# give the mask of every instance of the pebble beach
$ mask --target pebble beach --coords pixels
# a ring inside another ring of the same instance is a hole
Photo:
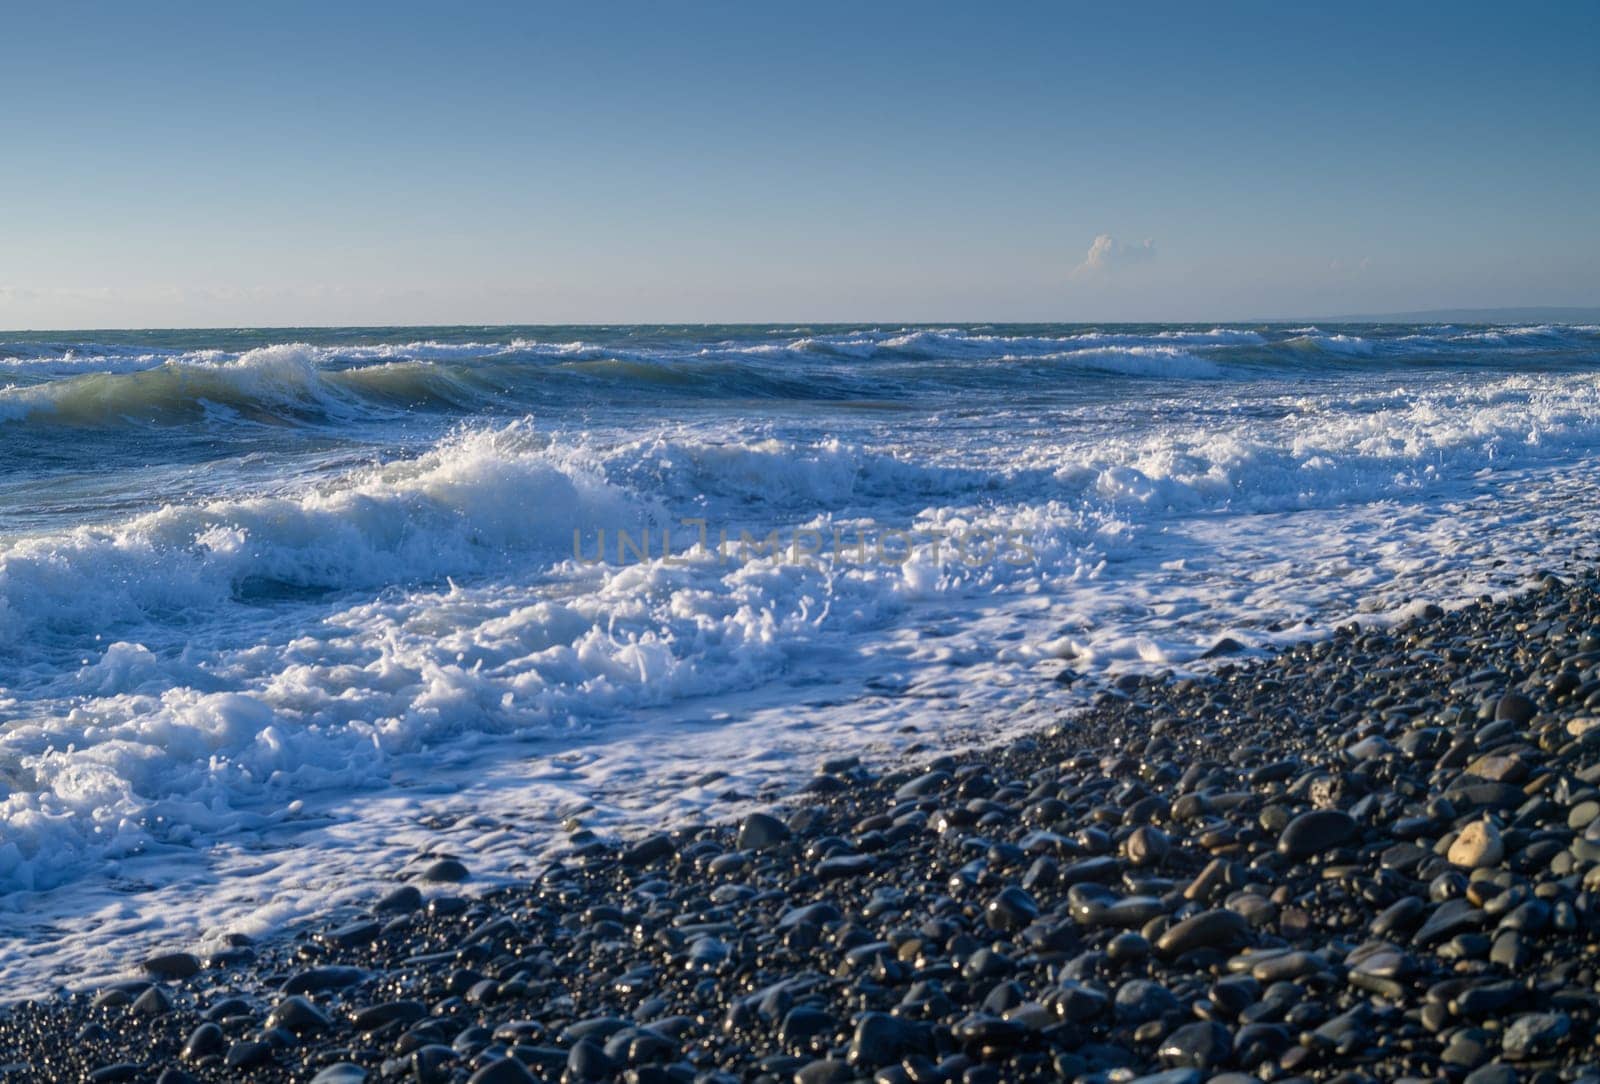
[[[1600,1084],[1600,147],[1600,4],[1330,5],[854,4],[115,4],[9,5],[0,240],[0,1084]]]
[[[0,1077],[7,1080],[417,1082],[630,1081],[926,1084],[1042,1080],[1116,1082],[1453,1080],[1481,1084],[1599,1080],[1600,973],[1600,576],[1586,569],[1542,576],[1512,598],[1426,611],[1388,629],[1351,624],[1263,659],[1220,662],[1204,676],[1125,675],[1040,733],[977,752],[929,750],[896,764],[833,757],[788,801],[735,821],[611,839],[570,823],[570,849],[527,883],[474,894],[470,866],[445,853],[364,908],[344,908],[287,936],[198,955],[179,945],[143,962],[144,978],[7,1007],[0,1016]]]

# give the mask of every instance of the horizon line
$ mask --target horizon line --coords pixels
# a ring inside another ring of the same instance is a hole
[[[1491,323],[1566,316],[1589,320],[1600,319],[1600,306],[1525,306],[1468,307],[1407,310],[1383,313],[1302,315],[1263,317],[1205,317],[1190,319],[1126,319],[1104,320],[1056,319],[838,320],[804,320],[791,318],[771,320],[625,321],[565,321],[421,323],[278,324],[156,325],[135,326],[27,327],[0,329],[0,335],[107,332],[214,331],[253,331],[418,330],[465,328],[629,328],[650,327],[675,328],[771,328],[779,325],[849,327],[880,326],[915,327],[962,326],[1078,326],[1234,324],[1277,325],[1310,322],[1343,323],[1412,323],[1454,315],[1456,321]],[[1495,319],[1472,320],[1472,314]]]

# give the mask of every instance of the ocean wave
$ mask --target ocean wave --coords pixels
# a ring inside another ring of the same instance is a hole
[[[815,375],[804,378],[727,359],[676,358],[618,351],[585,343],[531,345],[518,341],[490,351],[481,344],[428,351],[419,345],[326,349],[295,343],[258,348],[233,356],[192,352],[171,358],[127,359],[126,367],[63,375],[56,379],[0,388],[0,421],[62,426],[99,427],[133,424],[178,425],[203,419],[293,423],[320,420],[346,421],[373,410],[525,408],[560,390],[607,385],[620,397],[648,388],[726,398],[829,398],[860,390],[848,380]]]
[[[366,411],[422,410],[522,412],[564,395],[600,395],[621,404],[656,391],[710,399],[816,400],[905,396],[921,389],[964,390],[994,377],[996,362],[1019,369],[1033,363],[1075,373],[1182,380],[1294,378],[1368,358],[1392,366],[1458,364],[1465,366],[1578,364],[1596,340],[1589,325],[1533,325],[1467,330],[1442,325],[1402,330],[1303,327],[1262,331],[1235,327],[1064,329],[1059,334],[967,328],[866,329],[815,334],[774,342],[759,339],[679,342],[670,335],[542,339],[524,336],[463,342],[418,339],[399,343],[275,344],[245,350],[121,348],[104,344],[11,343],[0,367],[0,421],[38,425],[103,426],[242,421],[291,424],[356,418]]]
[[[1186,350],[1169,346],[1103,346],[1039,355],[1006,355],[997,360],[1012,365],[1046,365],[1073,370],[1138,377],[1156,377],[1174,379],[1215,379],[1224,375],[1224,369],[1214,361],[1196,355]]]
[[[1276,396],[1228,418],[1148,415],[1144,428],[1025,427],[996,443],[992,429],[940,440],[940,453],[922,456],[833,438],[787,439],[742,427],[719,440],[685,429],[602,445],[542,436],[529,422],[457,432],[419,457],[361,469],[314,488],[278,495],[173,505],[129,520],[14,540],[0,549],[0,649],[25,683],[43,651],[79,659],[46,680],[59,712],[29,714],[0,729],[0,761],[18,764],[27,782],[0,795],[0,885],[11,890],[61,883],[94,862],[260,824],[291,797],[382,786],[398,759],[463,736],[581,733],[656,705],[770,683],[801,661],[860,659],[864,638],[929,598],[972,622],[1098,585],[1115,594],[1140,567],[1186,553],[1184,534],[1240,516],[1464,492],[1479,471],[1563,461],[1600,448],[1600,389],[1589,378],[1516,378],[1412,393],[1321,391],[1316,399]],[[941,563],[921,554],[901,565],[659,559],[597,566],[572,559],[572,529],[670,524],[691,515],[751,530],[874,523],[939,530],[1021,530],[1038,561],[1031,565]],[[1112,607],[1083,635],[1085,652],[1113,653],[1133,640]],[[1240,572],[1264,592],[1291,581],[1295,556],[1275,554]],[[298,599],[287,628],[240,615]],[[1201,610],[1207,596],[1173,594],[1162,602]],[[310,609],[296,591],[325,592]]]
[[[1292,431],[1236,433],[1166,426],[1138,438],[1098,438],[1088,445],[1044,441],[988,460],[977,446],[957,455],[879,450],[835,438],[804,441],[765,436],[712,439],[700,432],[658,433],[605,446],[544,436],[528,421],[460,430],[419,456],[349,472],[314,488],[254,497],[170,505],[130,520],[14,539],[0,548],[0,649],[15,652],[146,622],[183,621],[244,597],[268,597],[280,590],[350,591],[518,568],[535,573],[569,557],[573,528],[672,524],[678,516],[710,512],[726,524],[786,522],[820,514],[912,516],[923,509],[1050,501],[1099,503],[1121,516],[1140,506],[1139,519],[1223,503],[1228,510],[1268,511],[1405,489],[1435,475],[1558,458],[1600,447],[1600,389],[1576,376],[1556,383],[1518,377],[1445,393],[1406,394],[1303,413],[1289,400],[1273,409],[1293,421]],[[1184,357],[1131,355],[1142,363],[1192,365]],[[1068,365],[1084,364],[1081,351],[1067,355]]]
[[[522,422],[501,428],[464,431],[419,457],[356,472],[326,487],[290,495],[171,505],[126,522],[20,539],[0,548],[0,646],[13,652],[55,637],[76,637],[145,621],[189,622],[248,592],[302,589],[341,591],[479,572],[533,552],[566,553],[574,523],[640,524],[651,508],[613,487],[581,453],[551,445]]]
[[[630,351],[583,340],[545,341],[518,337],[505,341],[473,341],[456,343],[428,340],[388,343],[315,344],[300,342],[269,344],[239,351],[216,348],[192,349],[160,349],[116,346],[89,342],[69,344],[20,342],[0,344],[0,370],[31,379],[88,374],[132,373],[163,366],[218,367],[230,364],[249,364],[264,352],[294,351],[316,367],[332,369],[376,363],[418,361],[454,362],[526,360],[567,361],[626,356],[645,361],[657,356],[648,351]]]
[[[1372,357],[1376,350],[1374,342],[1359,336],[1340,333],[1323,333],[1312,327],[1285,341],[1285,345],[1294,348],[1317,351],[1344,357]]]
[[[1257,345],[1267,341],[1256,331],[1217,327],[1210,329],[1168,329],[1145,332],[1086,331],[1055,336],[986,334],[957,328],[859,332],[843,335],[802,337],[785,343],[724,344],[713,349],[717,353],[813,356],[858,360],[892,359],[918,361],[984,359],[1058,353],[1078,347],[1153,347],[1188,346],[1200,348]]]
[[[1600,327],[1589,325],[1562,325],[1541,324],[1498,327],[1450,335],[1449,341],[1455,343],[1468,343],[1476,346],[1491,345],[1546,345],[1555,346],[1581,342],[1592,343],[1593,336],[1600,331]]]
[[[11,420],[38,419],[66,425],[96,425],[128,420],[156,420],[195,417],[210,407],[229,407],[253,417],[333,404],[309,350],[293,345],[253,350],[234,361],[165,361],[159,366],[126,372],[106,372],[67,377],[46,383],[0,390],[0,418]]]

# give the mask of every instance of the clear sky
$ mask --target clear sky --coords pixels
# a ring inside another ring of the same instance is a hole
[[[0,1],[6,39],[0,131],[0,328],[404,323],[1223,319],[1463,306],[1600,305],[1600,4],[1275,4],[757,3],[77,5]]]

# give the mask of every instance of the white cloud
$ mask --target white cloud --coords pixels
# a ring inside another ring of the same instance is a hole
[[[1074,268],[1073,277],[1107,274],[1124,267],[1150,262],[1155,258],[1156,248],[1152,239],[1135,242],[1121,242],[1106,232],[1096,236],[1083,261]]]

